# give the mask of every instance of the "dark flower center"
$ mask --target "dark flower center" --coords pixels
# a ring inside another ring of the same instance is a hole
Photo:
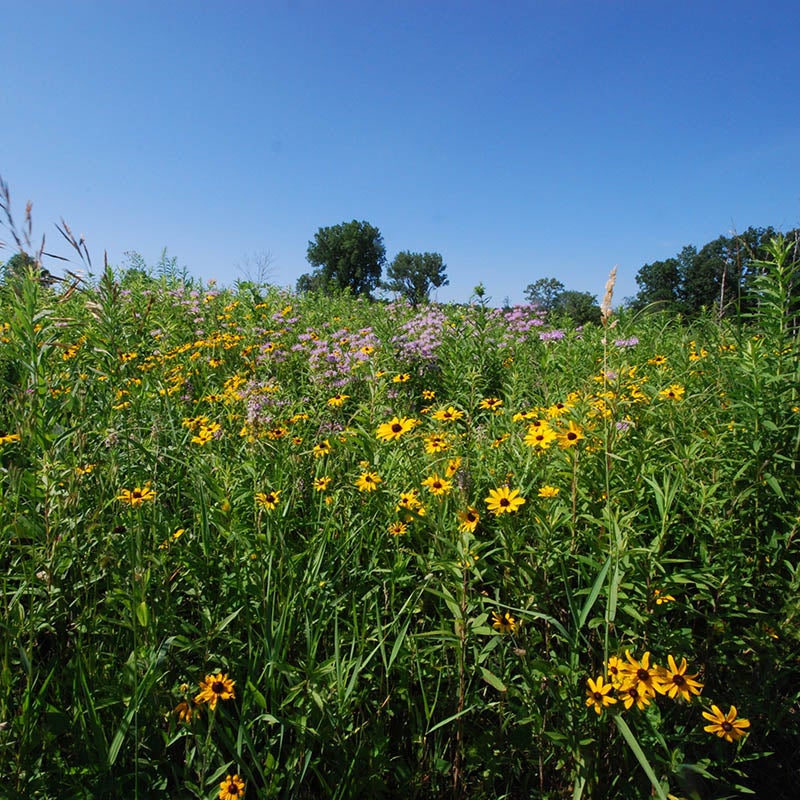
[[[211,690],[216,694],[222,694],[225,690],[225,684],[220,681],[215,681],[212,685]]]
[[[637,679],[645,683],[648,683],[651,677],[648,671],[642,668],[637,671]]]
[[[396,423],[392,425],[391,430],[394,433],[398,433],[402,431],[402,425]]]
[[[506,498],[502,498],[499,503],[500,506],[506,507],[510,504],[508,499]]]
[[[683,676],[679,674],[675,674],[672,678],[672,682],[677,686],[682,686],[685,684],[685,680]]]
[[[729,722],[726,720],[725,722],[721,723],[721,727],[725,732],[729,732],[733,729],[733,725]]]

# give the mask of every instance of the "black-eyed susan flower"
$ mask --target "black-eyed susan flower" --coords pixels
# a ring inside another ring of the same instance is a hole
[[[278,491],[259,492],[255,494],[255,499],[258,505],[267,510],[274,510],[278,505],[280,498],[281,490],[276,490]]]
[[[464,412],[453,407],[454,406],[450,406],[446,409],[440,409],[434,412],[431,416],[438,421],[445,422],[453,422],[459,420],[464,417]]]
[[[660,391],[658,395],[662,398],[675,401],[679,401],[683,399],[685,392],[685,388],[678,384],[672,384],[672,385]]]
[[[478,525],[480,519],[480,515],[476,509],[470,507],[466,510],[458,513],[459,527],[459,531],[464,532],[473,533]]]
[[[236,773],[232,775],[228,774],[220,784],[219,800],[239,800],[244,797],[246,784]]]
[[[330,476],[321,476],[313,479],[313,487],[315,491],[319,492],[323,492],[327,491],[332,479]]]
[[[319,458],[323,457],[327,455],[331,452],[331,446],[329,440],[325,439],[324,441],[315,445],[312,450],[312,454],[315,458]]]
[[[625,651],[628,664],[624,664],[624,686],[637,688],[639,694],[654,697],[656,692],[655,685],[659,675],[659,668],[654,664],[650,666],[650,651],[644,653],[640,661],[633,658],[629,651]]]
[[[349,395],[338,393],[327,400],[327,405],[330,407],[341,407],[348,398],[349,400]]]
[[[643,710],[650,704],[652,696],[643,691],[636,685],[625,684],[622,688],[616,689],[625,708],[628,711],[634,704],[639,710]]]
[[[614,655],[609,657],[607,668],[608,674],[612,684],[616,688],[620,688],[624,682],[625,672],[624,664],[618,656]]]
[[[550,426],[545,423],[540,425],[533,425],[529,426],[526,436],[524,438],[524,443],[531,447],[543,450],[547,449],[557,439],[557,435]]]
[[[461,464],[461,458],[457,457],[449,460],[445,470],[446,477],[450,478],[454,477],[460,468]]]
[[[20,441],[20,434],[14,433],[10,434],[0,435],[0,445],[3,445],[11,443]]]
[[[231,699],[235,699],[235,681],[231,680],[226,673],[218,672],[220,673],[206,675],[205,679],[200,681],[200,690],[193,700],[198,704],[207,703],[213,711],[215,710],[218,700],[226,701]]]
[[[438,433],[434,433],[425,438],[425,449],[427,454],[433,454],[446,451],[449,447],[449,441],[446,435]]]
[[[605,683],[603,676],[599,676],[595,679],[591,678],[587,679],[587,698],[585,702],[587,707],[593,708],[596,713],[600,715],[604,708],[617,702],[616,698],[612,697],[610,694],[613,688],[612,683]]]
[[[497,611],[492,611],[492,627],[502,634],[516,633],[518,626],[516,619],[508,612],[501,613]]]
[[[407,533],[407,525],[399,521],[395,521],[390,524],[388,528],[389,535],[396,536],[403,535]]]
[[[520,506],[526,502],[525,498],[521,497],[518,489],[511,490],[508,486],[502,486],[497,489],[490,490],[489,495],[485,500],[489,511],[496,515],[515,512]]]
[[[378,483],[382,480],[378,474],[372,471],[368,471],[361,474],[355,483],[356,488],[362,492],[367,492],[376,491]]]
[[[386,442],[398,439],[404,434],[413,429],[417,423],[417,420],[405,417],[399,418],[395,416],[388,422],[382,424],[377,428],[376,435],[379,440]]]
[[[440,477],[436,472],[434,474],[425,478],[421,483],[421,484],[427,488],[430,493],[436,496],[444,495],[449,493],[452,487],[452,482]]]
[[[717,706],[712,704],[711,708],[711,712],[702,712],[702,716],[712,724],[703,727],[706,732],[712,733],[725,740],[732,743],[743,737],[750,726],[749,720],[742,718],[737,718],[738,713],[736,707],[731,705],[728,713],[724,714]]]
[[[142,505],[146,502],[151,502],[156,498],[156,493],[147,485],[144,487],[136,487],[130,490],[126,489],[121,490],[120,494],[115,498],[118,500],[132,507],[138,507]]]
[[[183,700],[178,703],[174,710],[174,713],[177,717],[180,723],[188,724],[192,722],[195,716],[199,715],[199,710],[195,704],[190,700]]]
[[[585,438],[582,430],[574,421],[570,420],[568,428],[560,432],[557,436],[559,444],[564,449],[575,446],[577,445],[579,441]]]
[[[657,691],[674,699],[680,698],[690,702],[693,695],[699,695],[704,685],[695,680],[697,674],[686,674],[687,666],[687,658],[683,657],[679,668],[673,656],[669,654],[668,659],[669,667],[662,669],[654,684]]]
[[[486,397],[479,404],[480,409],[498,412],[501,408],[503,404],[503,400],[496,397]]]
[[[550,485],[546,485],[539,488],[538,493],[538,498],[555,498],[559,494],[560,490],[559,488]]]

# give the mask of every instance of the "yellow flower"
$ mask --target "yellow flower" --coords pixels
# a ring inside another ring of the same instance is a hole
[[[577,442],[585,438],[581,428],[574,423],[574,421],[570,420],[568,429],[558,434],[557,438],[561,447],[565,449],[577,445]]]
[[[395,536],[404,535],[407,531],[407,525],[401,522],[395,521],[389,525],[388,531],[391,535]]]
[[[361,492],[366,492],[375,491],[377,488],[377,484],[381,482],[381,478],[374,472],[369,471],[361,474],[361,476],[356,480],[355,485]]]
[[[537,425],[529,425],[527,435],[523,438],[526,445],[543,450],[547,449],[557,438],[557,434],[545,423]]]
[[[464,412],[457,409],[451,406],[446,409],[441,409],[434,412],[431,416],[438,421],[445,422],[449,422],[456,421],[464,417]]]
[[[657,366],[661,366],[665,365],[668,360],[666,356],[661,355],[657,355],[652,358],[648,360],[648,364],[656,365]]]
[[[244,797],[245,789],[245,783],[237,774],[231,775],[229,774],[220,784],[219,800],[239,800]]]
[[[322,443],[318,444],[313,447],[312,453],[315,458],[323,457],[331,452],[331,446],[329,440],[325,439]]]
[[[674,384],[659,392],[659,396],[665,399],[671,399],[669,400],[679,401],[683,399],[685,392],[685,388],[678,384]]]
[[[618,701],[609,695],[613,687],[611,683],[605,683],[603,676],[598,676],[596,680],[591,679],[587,679],[587,692],[586,706],[594,709],[598,716],[601,714],[604,708]]]
[[[554,487],[549,485],[546,485],[541,487],[538,491],[538,497],[543,498],[554,498],[559,494],[560,490],[558,487]]]
[[[699,695],[704,685],[694,680],[698,674],[686,674],[687,664],[686,658],[682,657],[682,666],[678,667],[673,656],[669,654],[668,659],[669,667],[662,670],[655,683],[655,687],[658,692],[666,695],[673,699],[681,698],[687,701],[691,701],[693,695]]]
[[[712,733],[725,740],[732,743],[745,736],[745,729],[750,727],[750,722],[746,719],[737,719],[737,710],[735,706],[731,705],[728,713],[724,714],[717,706],[712,704],[711,709],[711,713],[706,712],[702,712],[702,716],[713,723],[704,727],[705,732]]]
[[[199,710],[193,704],[191,701],[184,700],[179,702],[174,711],[180,723],[191,723],[194,717],[199,714]]]
[[[349,395],[339,393],[335,395],[327,400],[327,405],[331,407],[341,407],[348,398],[349,400]]]
[[[208,703],[211,709],[215,710],[217,702],[220,700],[226,701],[230,699],[235,699],[235,693],[234,689],[235,681],[230,680],[227,673],[219,673],[206,675],[205,679],[200,681],[200,691],[194,698],[195,704]]]
[[[645,692],[640,692],[637,685],[629,685],[627,684],[618,690],[625,708],[628,711],[634,704],[639,710],[643,710],[651,701],[651,696]]]
[[[315,491],[320,492],[328,491],[327,490],[332,479],[328,476],[323,476],[314,479],[313,483],[313,487]]]
[[[518,624],[514,617],[509,612],[501,613],[497,611],[493,611],[492,614],[493,621],[491,626],[502,634],[511,633],[516,633],[518,628]]]
[[[499,398],[495,397],[489,397],[483,399],[479,404],[479,408],[486,410],[496,411],[495,412],[499,411],[503,404],[503,400]]]
[[[143,503],[155,500],[156,493],[146,485],[145,487],[136,487],[132,490],[124,489],[119,494],[116,499],[133,507],[140,507]]]
[[[649,651],[643,654],[641,661],[638,661],[631,656],[629,651],[626,651],[627,665],[623,661],[624,679],[624,688],[632,687],[637,689],[640,694],[650,697],[654,697],[656,692],[655,682],[659,675],[659,669],[654,665],[650,667],[650,655]]]
[[[423,486],[426,486],[431,493],[436,496],[448,494],[450,492],[453,482],[440,478],[436,472],[431,476],[429,476],[421,482]]]
[[[430,435],[425,438],[425,449],[427,454],[433,454],[447,450],[449,446],[448,438],[443,434],[436,433]]]
[[[511,490],[508,486],[503,486],[497,489],[490,490],[489,495],[485,500],[489,510],[496,515],[515,512],[526,500],[520,494],[518,489]]]
[[[275,509],[279,502],[281,490],[276,491],[265,492],[259,492],[255,494],[255,499],[258,504],[267,510],[271,510]]]
[[[377,429],[376,434],[379,440],[386,442],[398,439],[405,433],[412,430],[415,425],[418,424],[417,420],[410,418],[399,418],[395,416],[389,422],[381,424]]]
[[[480,519],[480,516],[476,509],[470,507],[466,511],[458,512],[459,526],[459,531],[472,533],[474,532]]]
[[[429,402],[435,399],[436,392],[431,390],[423,390],[422,395],[423,399]]]
[[[618,656],[610,656],[608,662],[608,673],[612,683],[615,688],[621,688],[625,678],[625,665]]]
[[[449,460],[447,466],[445,470],[446,476],[449,478],[453,477],[458,471],[461,465],[461,458],[457,457]]]
[[[669,594],[663,593],[658,589],[654,589],[654,598],[656,605],[660,605],[665,604],[671,602],[675,602],[675,597]]]
[[[392,382],[397,383],[404,383],[410,380],[410,374],[406,373],[401,374],[397,374],[392,378]]]

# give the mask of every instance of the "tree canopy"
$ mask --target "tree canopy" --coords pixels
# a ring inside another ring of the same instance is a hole
[[[565,288],[564,284],[556,279],[550,277],[539,279],[526,287],[524,294],[529,303],[536,306],[543,311],[550,312],[555,308],[559,295],[564,292]]]
[[[308,245],[307,260],[316,269],[311,273],[301,275],[297,283],[298,291],[318,290],[325,291],[350,291],[354,296],[363,295],[370,297],[372,292],[379,284],[383,266],[386,260],[384,243],[379,229],[364,221],[353,220],[339,225],[320,228]]]
[[[402,251],[396,255],[386,272],[390,280],[384,284],[385,288],[399,293],[415,306],[428,300],[431,288],[436,288],[450,284],[445,271],[446,267],[440,254],[431,252],[419,253],[407,251]]]
[[[759,269],[758,262],[766,256],[764,247],[776,234],[775,229],[750,227],[741,234],[732,236],[721,236],[698,249],[691,245],[685,246],[675,257],[643,265],[635,277],[639,290],[631,305],[637,309],[649,308],[683,313],[692,316],[706,309],[714,309],[721,315],[750,310],[755,300],[753,288]]]

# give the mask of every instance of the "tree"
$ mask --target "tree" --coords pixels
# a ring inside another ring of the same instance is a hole
[[[42,285],[49,286],[55,282],[54,276],[35,259],[24,251],[20,251],[11,257],[3,267],[3,274],[6,281],[14,279],[21,280],[30,274],[37,278]]]
[[[314,239],[308,243],[307,260],[315,269],[313,273],[303,275],[298,281],[298,292],[310,287],[328,291],[332,290],[351,291],[353,295],[371,296],[371,292],[379,283],[385,259],[385,247],[379,230],[366,222],[353,221],[319,229]]]
[[[525,296],[529,303],[536,306],[543,311],[550,312],[555,308],[559,297],[564,291],[565,287],[561,282],[554,278],[542,278],[527,286],[525,290]]]
[[[633,303],[633,308],[642,309],[649,306],[654,306],[656,310],[674,311],[678,309],[681,296],[681,263],[678,258],[670,258],[663,261],[657,261],[643,266],[635,277],[639,290]]]
[[[399,293],[415,306],[426,301],[432,288],[450,284],[445,272],[446,267],[440,254],[431,252],[421,253],[415,253],[408,251],[398,253],[388,269],[387,274],[390,280],[384,284],[385,288]]]
[[[565,290],[558,295],[553,311],[568,316],[575,325],[583,325],[589,323],[599,324],[601,317],[601,309],[597,302],[597,297],[591,293],[572,290]]]

